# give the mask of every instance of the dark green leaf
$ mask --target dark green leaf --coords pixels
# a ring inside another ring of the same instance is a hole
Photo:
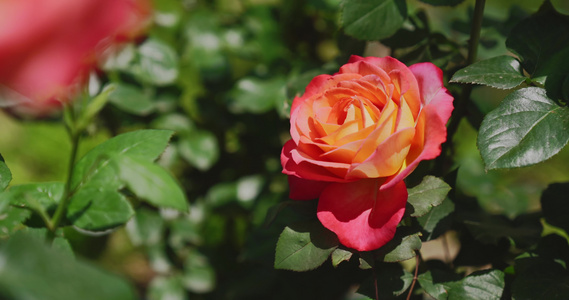
[[[152,112],[155,108],[155,104],[150,96],[137,87],[132,85],[122,83],[116,85],[116,89],[109,95],[109,101],[122,110],[126,112],[141,116],[145,116]]]
[[[446,198],[442,203],[442,204],[431,209],[427,214],[417,218],[417,220],[423,229],[423,233],[422,240],[427,241],[435,239],[446,231],[450,226],[451,220],[450,216],[454,211],[455,205],[450,199]]]
[[[174,208],[181,211],[188,211],[188,204],[184,192],[179,185],[167,171],[158,165],[141,158],[125,156],[116,156],[120,173],[119,177],[134,194],[139,198],[159,207],[167,207]]]
[[[548,223],[569,232],[569,201],[568,197],[569,193],[569,183],[555,183],[548,186],[541,196],[541,204],[543,215]]]
[[[435,6],[455,6],[465,1],[463,0],[420,0],[421,2],[429,4]]]
[[[343,2],[342,19],[344,30],[347,34],[359,39],[366,40],[379,40],[391,36],[400,28],[407,17],[407,8],[405,0],[347,0]]]
[[[513,299],[520,300],[548,299],[551,300],[565,300],[569,294],[569,274],[565,266],[551,259],[539,257],[524,257],[515,260],[515,270],[516,276],[512,285],[512,289]]]
[[[314,269],[318,267],[324,263],[330,255],[338,246],[338,240],[335,234],[325,228],[317,221],[314,222],[296,223],[284,229],[279,238],[276,249],[275,261],[274,268],[298,271],[306,271]]]
[[[82,199],[87,205],[79,209],[77,207],[70,205],[67,214],[67,218],[76,226],[83,229],[93,231],[107,230],[124,224],[133,216],[134,212],[130,204],[124,196],[115,190],[108,190],[103,187],[99,188],[89,187],[80,190],[76,195],[77,199]]]
[[[55,300],[98,300],[102,299],[111,300],[124,300],[135,299],[133,289],[122,279],[102,271],[86,263],[70,259],[67,255],[49,247],[38,240],[22,233],[17,233],[0,248],[0,254],[3,259],[3,264],[0,270],[0,295],[4,299]]]
[[[569,55],[569,38],[566,33],[569,32],[569,16],[564,16],[556,12],[549,1],[545,1],[539,12],[524,20],[517,24],[512,30],[506,42],[506,46],[515,54],[519,57],[525,70],[534,78],[542,81],[540,78],[556,73],[567,73],[569,70],[569,61],[566,59]]]
[[[174,49],[162,41],[155,39],[148,39],[139,47],[138,52],[140,57],[138,64],[135,65],[133,69],[134,74],[143,81],[149,83],[160,86],[174,83],[178,76],[178,58]]]
[[[425,176],[420,184],[408,190],[408,202],[412,207],[410,214],[413,217],[417,217],[425,215],[433,208],[441,204],[450,190],[452,188],[442,180],[436,177],[430,176]]]
[[[399,227],[393,239],[385,245],[377,250],[375,250],[380,261],[389,262],[400,262],[415,257],[415,251],[420,249],[422,245],[419,232],[412,228],[406,227]]]
[[[376,266],[375,273],[377,278],[379,299],[399,299],[397,297],[404,293],[410,286],[413,280],[413,274],[404,269],[399,263],[383,263]],[[373,276],[369,276],[360,286],[357,291],[359,293],[367,296],[371,299],[375,299],[375,289]]]
[[[188,134],[180,137],[178,144],[178,149],[182,157],[199,170],[205,171],[211,168],[219,158],[219,148],[216,136],[209,131],[201,130],[195,130]]]
[[[485,85],[501,89],[511,89],[519,85],[527,79],[523,74],[520,62],[514,57],[503,55],[477,62],[456,72],[452,77],[451,82],[478,84]]]
[[[245,77],[237,82],[234,89],[230,93],[231,99],[229,103],[229,109],[234,113],[253,113],[257,114],[264,113],[274,108],[278,103],[282,103],[286,97],[285,92],[285,82],[284,78],[278,77],[266,80],[250,77]]]
[[[505,284],[504,279],[504,273],[499,270],[487,270],[474,272],[461,280],[458,279],[456,274],[437,270],[433,270],[418,276],[418,282],[428,294],[438,300],[449,299],[461,299],[484,300],[494,299],[499,300],[501,298]]]
[[[11,172],[7,166],[4,161],[0,161],[0,192],[6,188],[9,184],[12,179],[12,175]]]
[[[478,140],[478,146],[487,169],[509,168],[527,166],[541,162],[555,155],[566,145],[569,140],[569,108],[560,106],[547,97],[544,89],[534,87],[530,87],[515,91],[507,96],[498,107],[487,115],[481,125]]]
[[[207,257],[195,250],[193,250],[188,254],[184,267],[184,274],[182,280],[184,286],[189,290],[196,293],[204,293],[211,292],[215,288],[216,278],[215,270],[210,264]]]

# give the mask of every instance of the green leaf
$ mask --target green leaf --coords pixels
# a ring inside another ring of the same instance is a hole
[[[455,6],[465,1],[463,0],[420,0],[421,2],[429,4],[435,6]]]
[[[178,58],[174,49],[167,44],[157,39],[152,38],[147,40],[138,48],[139,60],[137,64],[133,68],[133,72],[141,81],[153,84],[158,86],[162,86],[172,84],[176,81],[179,71]]]
[[[344,249],[338,248],[336,248],[332,253],[331,257],[333,266],[336,267],[342,262],[345,261],[349,261],[353,254],[353,252]]]
[[[23,209],[14,207],[9,205],[9,202],[2,197],[2,194],[0,194],[0,214],[3,218],[0,218],[0,238],[5,238],[11,235],[15,232],[21,227],[23,227],[22,223],[32,215],[30,210]]]
[[[184,273],[182,279],[183,285],[189,290],[196,293],[207,293],[214,290],[216,282],[216,276],[214,268],[208,261],[207,257],[195,250],[192,250],[188,255],[184,265]]]
[[[105,105],[109,99],[109,95],[115,90],[116,86],[111,84],[106,86],[103,91],[91,100],[87,105],[83,111],[82,109],[81,115],[77,121],[76,132],[82,132],[90,123],[100,110],[102,110]]]
[[[181,283],[180,277],[176,276],[172,276],[168,277],[162,276],[156,276],[152,281],[149,286],[148,297],[149,300],[160,300],[164,299],[173,300],[187,300],[188,298],[185,290]]]
[[[135,299],[132,287],[125,281],[118,277],[102,271],[86,263],[71,259],[65,254],[46,245],[37,239],[22,233],[17,233],[0,248],[0,256],[3,262],[0,272],[0,298],[5,299],[53,300],[74,300],[78,299],[87,300],[124,300]]]
[[[541,196],[541,205],[544,218],[549,224],[560,228],[569,233],[569,212],[569,201],[567,201],[567,195],[569,195],[569,183],[555,183],[548,186]]]
[[[407,17],[407,8],[405,0],[347,0],[343,2],[342,19],[344,30],[347,34],[359,39],[366,40],[379,40],[391,36],[400,28]]]
[[[11,172],[7,166],[4,161],[0,161],[0,191],[4,190],[9,184],[12,179],[12,175]]]
[[[569,141],[569,131],[565,129],[569,127],[569,108],[560,106],[547,97],[544,89],[534,87],[530,87],[515,91],[507,96],[498,107],[487,115],[481,125],[478,140],[478,145],[487,170],[503,168],[510,168],[526,166],[541,162],[558,153]]]
[[[143,207],[141,207],[136,212],[135,216],[127,223],[126,228],[128,234],[131,241],[135,246],[146,245],[146,246],[155,245],[162,241],[162,237],[164,228],[164,219],[156,212]]]
[[[566,38],[566,33],[569,32],[569,16],[565,16],[556,12],[549,1],[545,1],[539,12],[525,19],[517,24],[512,30],[506,41],[507,48],[519,57],[525,70],[533,77],[543,82],[543,77],[553,74],[566,74],[569,70],[569,61],[566,59],[569,55],[569,39]]]
[[[318,221],[310,222],[296,223],[284,229],[279,238],[276,249],[275,262],[274,267],[278,269],[283,269],[297,271],[306,271],[314,269],[318,267],[327,260],[331,253],[338,247],[339,243],[336,235],[321,225]]]
[[[515,260],[515,270],[516,276],[512,285],[512,293],[513,299],[520,300],[547,299],[550,300],[562,300],[566,299],[569,292],[569,273],[564,266],[553,260],[540,257],[527,257],[523,258],[519,258]]]
[[[19,207],[30,209],[39,213],[45,214],[48,210],[55,208],[62,198],[64,191],[64,183],[58,182],[53,182],[49,183],[39,183],[19,185],[13,186],[8,189],[3,196],[10,201],[11,204]]]
[[[141,116],[145,116],[149,114],[155,110],[155,104],[150,96],[142,91],[141,89],[133,85],[121,83],[116,85],[116,89],[109,95],[109,101],[117,107],[122,110],[129,113]]]
[[[413,217],[418,217],[427,214],[432,208],[441,204],[450,190],[452,188],[442,180],[433,176],[425,176],[420,184],[408,190],[408,203],[412,206],[411,215]]]
[[[116,156],[125,156],[136,157],[152,163],[164,150],[167,146],[173,132],[168,130],[139,130],[122,134],[112,138],[94,148],[79,160],[75,166],[71,183],[72,190],[79,188],[79,184],[84,184],[90,182],[97,186],[101,186],[118,188],[123,185],[116,180],[116,172],[113,167],[109,165],[110,160]]]
[[[159,207],[167,207],[174,208],[181,211],[188,211],[188,204],[184,192],[179,185],[167,171],[161,167],[144,159],[136,157],[122,156],[116,157],[120,174],[119,177],[136,196],[141,199]]]
[[[452,220],[450,216],[454,211],[455,206],[453,202],[447,197],[440,205],[433,208],[426,214],[422,216],[417,218],[417,220],[423,229],[423,233],[422,240],[427,241],[435,239],[445,232],[450,227]]]
[[[527,79],[523,74],[520,62],[514,57],[503,55],[477,62],[456,72],[452,77],[451,82],[478,84],[485,85],[501,89],[511,89],[519,85]]]
[[[376,254],[379,260],[385,262],[398,262],[410,259],[416,256],[416,251],[421,249],[422,243],[420,236],[421,234],[413,228],[407,227],[399,227],[393,239],[385,245],[377,250],[376,249]]]
[[[239,80],[233,89],[229,94],[231,99],[229,103],[229,109],[234,113],[248,113],[261,114],[275,108],[278,103],[282,103],[286,97],[285,92],[285,85],[286,81],[283,77],[278,77],[265,80],[252,77],[246,77]]]
[[[82,229],[93,231],[98,231],[110,229],[124,224],[133,216],[134,212],[130,204],[126,198],[116,190],[109,190],[104,187],[97,188],[93,187],[88,187],[80,190],[76,195],[76,199],[81,199],[86,203],[88,203],[86,207],[79,209],[70,205],[67,214],[67,218],[76,226]]]
[[[181,136],[178,142],[178,149],[181,156],[200,171],[208,171],[217,161],[219,157],[219,148],[216,136],[211,132],[203,130],[194,130],[189,134]]]
[[[375,269],[378,285],[378,293],[379,299],[399,299],[395,297],[402,295],[410,286],[413,280],[413,274],[404,269],[399,263],[382,263],[377,265]],[[357,291],[359,293],[367,296],[371,299],[375,299],[375,288],[373,276],[369,276],[360,286]]]
[[[497,270],[487,270],[474,272],[461,280],[457,280],[457,274],[436,270],[426,272],[418,276],[418,282],[429,295],[438,300],[447,299],[465,299],[480,300],[501,299],[505,284],[503,271]]]

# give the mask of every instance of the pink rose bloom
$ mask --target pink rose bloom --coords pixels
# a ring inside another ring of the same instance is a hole
[[[116,42],[132,38],[144,28],[150,12],[150,7],[146,0],[0,0],[0,105],[9,101],[39,108],[56,104],[60,101],[68,101],[87,78],[87,72],[96,64],[97,56],[107,47]]]
[[[415,169],[420,161],[432,159],[440,155],[442,143],[446,140],[446,125],[453,109],[453,98],[443,85],[442,71],[431,63],[419,63],[408,67],[394,58],[388,57],[381,58],[352,56],[349,62],[333,75],[319,75],[310,82],[303,95],[294,99],[291,110],[291,139],[284,145],[281,156],[283,173],[289,175],[290,199],[307,200],[318,198],[317,216],[322,224],[337,235],[341,244],[359,251],[369,251],[379,248],[392,239],[404,213],[408,195],[403,179]]]

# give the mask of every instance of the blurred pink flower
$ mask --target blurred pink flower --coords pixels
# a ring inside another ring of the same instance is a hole
[[[96,64],[98,56],[108,47],[115,43],[133,38],[143,30],[150,14],[150,4],[145,0],[0,0],[0,106],[6,106],[10,103],[41,110],[53,106],[57,106],[73,97],[86,80],[88,72]]]

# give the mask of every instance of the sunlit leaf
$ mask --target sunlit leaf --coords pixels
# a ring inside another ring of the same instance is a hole
[[[405,227],[399,227],[393,239],[385,245],[376,250],[376,254],[380,261],[389,262],[398,262],[410,259],[416,256],[416,251],[421,249],[422,243],[420,237],[420,233],[415,230],[416,229]]]
[[[432,208],[428,213],[422,216],[417,218],[417,220],[421,226],[423,230],[423,234],[422,239],[424,241],[435,239],[446,231],[450,227],[452,219],[450,216],[454,210],[455,206],[453,202],[447,197],[441,204],[437,206]]]
[[[148,297],[149,300],[161,300],[165,299],[170,300],[187,300],[188,298],[184,288],[182,285],[181,280],[178,276],[171,276],[167,277],[163,276],[156,276],[152,281],[149,286]]]
[[[278,103],[282,103],[286,97],[285,94],[285,79],[280,77],[264,80],[251,77],[245,77],[236,83],[235,87],[230,93],[229,109],[234,113],[255,113],[257,114],[266,112],[274,108]]]
[[[352,257],[353,253],[353,252],[339,248],[336,248],[332,253],[331,257],[333,266],[336,267],[342,262],[347,261]]]
[[[297,223],[285,228],[281,234],[276,247],[275,264],[275,268],[297,271],[306,271],[314,269],[318,267],[327,260],[330,255],[338,246],[338,240],[335,234],[325,228],[317,221],[308,223]]]
[[[0,191],[4,190],[9,184],[12,179],[12,175],[11,172],[7,166],[4,161],[0,161]]]
[[[99,188],[89,187],[81,190],[76,196],[79,199],[83,199],[88,205],[82,209],[76,210],[69,209],[67,213],[67,218],[76,226],[83,229],[91,231],[98,231],[110,229],[124,224],[134,215],[134,211],[126,198],[116,190],[109,190],[104,187]]]
[[[425,176],[420,184],[412,188],[408,189],[408,202],[412,207],[410,214],[413,217],[417,217],[425,215],[433,208],[441,204],[450,190],[452,188],[442,180],[433,176]]]
[[[141,208],[136,211],[135,216],[127,223],[126,228],[131,241],[135,246],[146,245],[154,245],[159,243],[162,239],[164,227],[164,219],[156,212],[145,208]]]
[[[206,256],[194,250],[189,253],[184,265],[184,273],[182,279],[182,283],[187,289],[196,293],[204,293],[211,292],[215,288],[216,280],[215,270],[208,260]]]
[[[451,82],[468,83],[485,85],[501,89],[510,89],[516,87],[526,80],[526,78],[523,74],[520,62],[516,58],[509,56],[499,56],[480,61],[458,71],[452,77]]]
[[[569,141],[569,131],[565,129],[569,127],[569,108],[560,106],[552,100],[547,97],[544,89],[534,87],[530,87],[515,91],[507,96],[498,107],[487,115],[481,125],[478,140],[478,146],[487,169],[511,168],[532,165],[543,161],[558,153]]]
[[[347,34],[359,39],[366,40],[379,40],[391,36],[400,28],[407,17],[407,8],[405,0],[347,0],[343,2],[342,19],[344,30]]]
[[[467,299],[480,300],[501,299],[505,284],[504,279],[504,273],[499,270],[487,270],[475,272],[459,281],[456,274],[434,270],[436,271],[429,271],[419,276],[418,281],[428,294],[437,300],[448,299]]]
[[[154,205],[161,207],[168,207],[177,209],[181,211],[188,211],[188,204],[184,192],[172,176],[172,175],[160,166],[141,158],[135,157],[123,156],[117,156],[117,159],[120,176],[119,177],[126,185],[137,197]]]

